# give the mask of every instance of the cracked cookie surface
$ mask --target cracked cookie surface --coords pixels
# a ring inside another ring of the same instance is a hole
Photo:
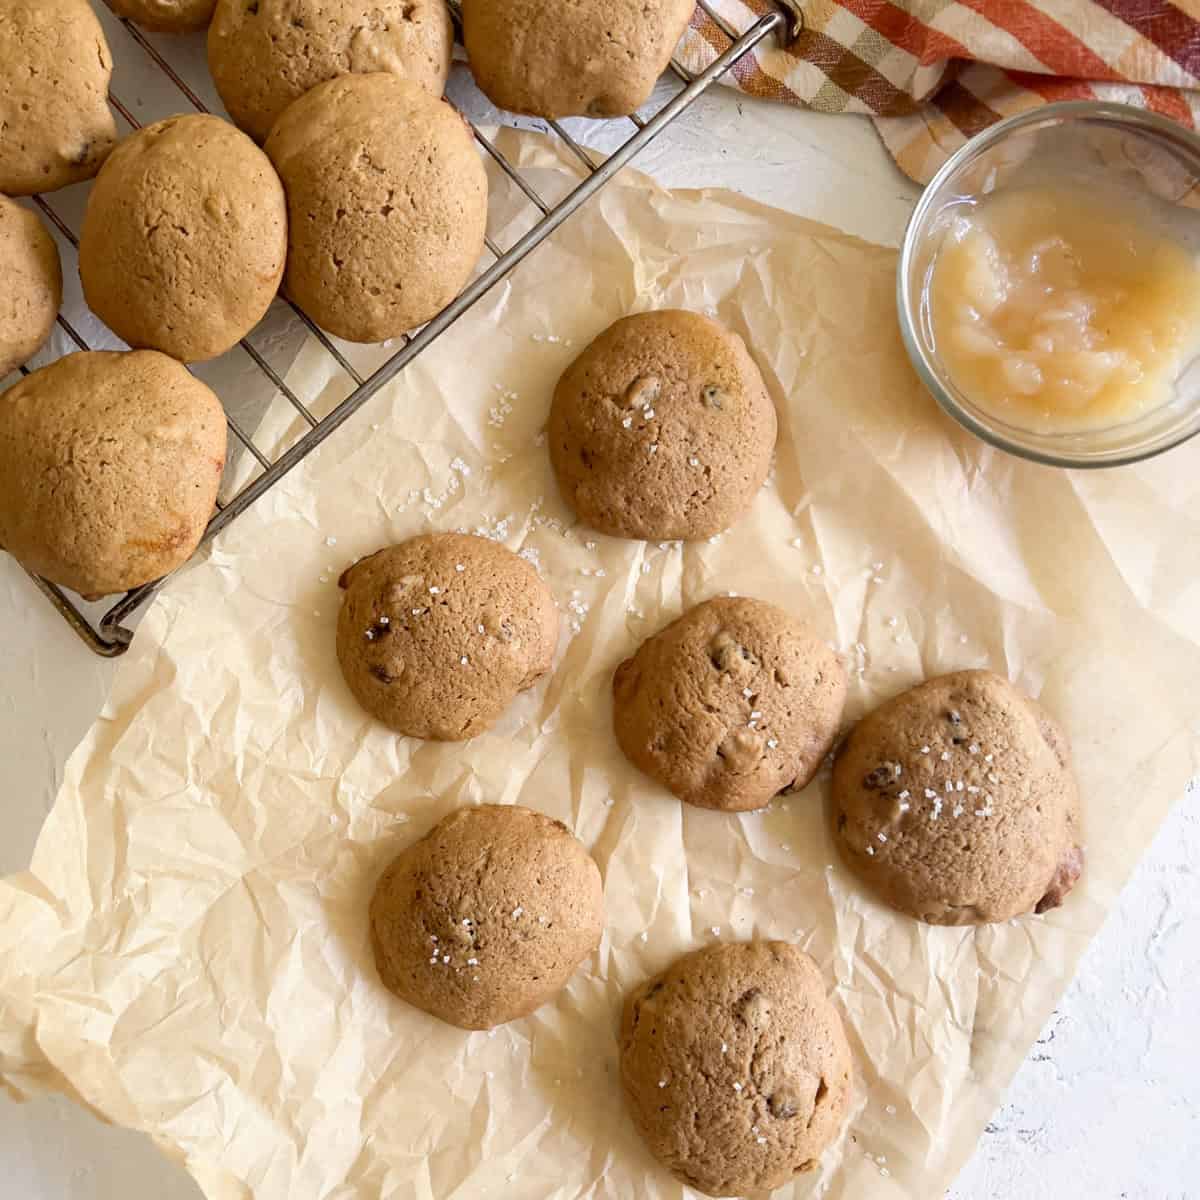
[[[345,680],[363,709],[394,730],[412,737],[449,741],[469,739],[491,728],[519,693],[550,671],[558,637],[558,611],[552,594],[529,562],[485,537],[447,533],[420,536],[360,560],[341,576],[345,594],[337,626],[337,654]]]
[[[753,599],[720,597],[699,604],[646,642],[614,672],[614,732],[627,759],[684,801],[704,808],[739,811],[761,808],[783,790],[803,787],[813,778],[837,737],[845,699],[846,675],[838,656],[810,627],[777,606]]]
[[[450,69],[454,28],[444,0],[218,0],[208,35],[208,61],[215,85],[234,123],[261,143],[285,109],[310,89],[330,79],[353,73],[392,72],[440,98]]]
[[[452,107],[415,84],[390,74],[348,75],[318,86],[288,107],[264,145],[286,187],[290,227],[290,243],[285,287],[293,300],[324,330],[351,341],[368,344],[398,337],[435,316],[467,284],[485,244],[488,180],[467,124]]]
[[[488,1029],[526,1015],[553,998],[599,943],[604,919],[601,873],[585,847],[563,823],[521,806],[483,806],[456,811],[398,856],[380,879],[370,906],[371,937],[382,982],[401,999],[449,1023],[467,1029]]]
[[[31,570],[91,598],[128,590],[156,579],[183,564],[195,550],[212,514],[227,451],[225,414],[216,395],[175,360],[153,351],[73,353],[33,373],[0,396],[0,544]]]
[[[621,1032],[621,1075],[629,1112],[652,1154],[684,1182],[711,1196],[734,1196],[773,1189],[816,1167],[819,1157],[842,1131],[852,1091],[852,1059],[841,1020],[826,996],[823,981],[814,961],[791,944],[777,940],[712,945],[688,955],[632,992],[625,1003]]]
[[[109,158],[91,190],[80,241],[79,269],[88,306],[130,347],[155,349],[185,362],[209,361],[231,349],[259,323],[278,292],[287,253],[287,218],[283,188],[269,160],[253,142],[229,123],[211,115],[168,117],[125,138]]]
[[[94,177],[117,141],[115,120],[107,102],[113,62],[103,30],[87,0],[0,0],[0,194],[24,196],[51,191]]]
[[[563,497],[585,523],[612,536],[658,540],[699,540],[723,532],[746,512],[767,476],[777,436],[777,415],[760,373],[741,338],[712,319],[686,310],[659,310],[620,319],[587,347],[561,378],[555,391],[547,433],[551,459]]]
[[[57,245],[37,214],[0,195],[0,279],[5,280],[0,296],[0,379],[27,361],[49,340],[62,302],[63,278]]]
[[[996,922],[1061,905],[1083,870],[1080,802],[1065,734],[1043,709],[1004,678],[988,671],[966,671],[935,678],[892,699],[862,720],[839,750],[832,777],[834,835],[846,863],[891,907],[931,924],[960,925]]]
[[[188,33],[204,30],[209,24],[214,13],[215,0],[108,0],[117,15],[133,21],[146,30],[163,33]]]
[[[657,80],[665,70],[695,8],[694,0],[577,0],[567,5],[558,0],[463,0],[464,39],[473,75],[481,90],[499,107],[517,113],[548,118],[571,116],[610,117],[632,114],[648,100]]]

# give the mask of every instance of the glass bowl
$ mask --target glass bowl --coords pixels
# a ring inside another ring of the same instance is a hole
[[[1167,119],[1127,105],[1102,102],[1068,102],[1047,105],[1002,121],[976,136],[952,156],[922,194],[906,231],[899,265],[897,298],[902,337],[915,370],[940,406],[964,427],[995,447],[1043,464],[1077,468],[1109,467],[1137,462],[1166,451],[1200,432],[1200,358],[1186,367],[1176,380],[1173,400],[1130,421],[1101,428],[1063,433],[1034,432],[1005,422],[976,403],[956,386],[937,353],[928,306],[930,277],[945,231],[956,210],[1009,184],[1024,183],[1051,169],[1060,181],[1068,171],[1084,188],[1099,170],[1118,187],[1135,190],[1171,215],[1173,235],[1200,252],[1200,137]]]

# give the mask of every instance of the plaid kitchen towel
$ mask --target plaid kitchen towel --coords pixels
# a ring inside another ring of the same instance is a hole
[[[927,182],[949,155],[976,133],[1001,118],[1054,100],[1111,99],[1148,108],[1195,128],[1200,119],[1200,39],[1200,0],[895,0],[803,0],[804,31],[788,47],[766,41],[734,68],[737,86],[750,95],[808,105],[821,111],[866,113],[872,117],[886,145],[903,171],[917,182]],[[705,67],[730,44],[713,18],[699,6],[682,46],[682,59],[692,70]],[[709,0],[712,7],[734,28],[743,30],[771,8],[770,0]]]

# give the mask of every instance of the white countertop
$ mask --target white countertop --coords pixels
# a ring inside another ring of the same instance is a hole
[[[1200,1047],[1195,1016],[1200,1010],[1200,816],[1191,797],[1177,806],[1120,898],[1119,905],[1083,960],[1080,973],[1018,1076],[951,1195],[951,1200],[1192,1200],[1200,1194]],[[649,149],[638,165],[667,185],[728,187],[881,243],[897,242],[917,190],[895,170],[868,124],[856,118],[821,116],[713,92]],[[99,711],[115,665],[92,657],[12,561],[0,554],[0,616],[6,632],[0,654],[0,758],[7,783],[0,874],[25,868],[41,823],[52,802],[65,760]],[[68,1101],[49,1097],[19,1107],[0,1096],[0,1196],[17,1200],[199,1200],[196,1185],[140,1135],[105,1127]],[[113,89],[127,101],[155,97],[169,108],[151,109],[153,117],[184,110],[161,80],[146,72],[142,53],[105,14],[118,71]],[[203,85],[202,39],[158,40],[194,84]],[[614,134],[593,127],[587,138],[597,146],[612,145]],[[472,115],[487,120],[489,114],[472,99]]]

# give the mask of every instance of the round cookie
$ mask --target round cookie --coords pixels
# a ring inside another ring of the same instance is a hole
[[[682,1181],[708,1195],[726,1197],[771,1190],[816,1167],[820,1155],[839,1134],[846,1119],[852,1088],[852,1059],[841,1020],[827,997],[817,964],[797,948],[780,940],[712,945],[681,958],[659,976],[641,985],[626,1000],[621,1032],[620,1067],[627,1104],[637,1128],[653,1155]]]
[[[196,549],[213,510],[225,459],[226,423],[219,399],[179,363],[154,351],[73,353],[29,375],[0,396],[0,544],[30,570],[91,598],[124,591],[154,580],[182,565]]]
[[[213,15],[215,0],[108,0],[117,15],[133,21],[148,31],[167,33],[185,33],[201,31],[208,27]]]
[[[483,1030],[523,1017],[553,998],[599,942],[604,921],[602,884],[598,867],[584,846],[563,823],[523,807],[485,806],[458,810],[398,856],[380,880],[370,906],[371,935],[378,969],[385,986],[408,1003],[462,1029]]]
[[[453,25],[444,0],[259,0],[252,5],[243,0],[218,0],[208,36],[209,66],[218,91],[233,121],[261,143],[278,118],[292,102],[320,83],[350,73],[390,72],[407,79],[440,98],[449,72],[454,38]]]
[[[1043,709],[1003,678],[987,671],[966,671],[933,679],[891,700],[864,718],[844,744],[835,762],[832,791],[835,838],[848,865],[891,907],[931,924],[960,925],[997,922],[1060,905],[1083,869],[1080,806],[1065,735]]]
[[[546,0],[463,0],[464,41],[477,85],[500,109],[548,118],[572,116],[611,117],[631,114],[647,101],[660,75],[664,72],[695,8],[695,0],[579,0],[570,4],[548,4]]]
[[[551,460],[565,499],[584,522],[613,536],[654,540],[700,540],[724,531],[746,512],[768,473],[777,435],[777,415],[760,373],[740,337],[704,315],[679,310],[665,310],[624,317],[597,338],[566,371],[555,390],[548,430]]]
[[[402,735],[445,741],[467,740],[488,730],[517,696],[549,671],[557,643],[558,615],[553,596],[530,563],[487,538],[457,534],[434,534],[417,537],[364,558],[344,573],[339,583],[346,591],[337,626],[337,656],[350,691],[367,712]]]
[[[347,75],[316,87],[290,106],[277,122],[265,146],[287,190],[291,229],[286,285],[289,295],[324,330],[352,342],[371,343],[396,338],[437,315],[467,284],[483,249],[487,218],[488,181],[468,127],[452,107],[415,84],[391,74]]]
[[[4,282],[0,292],[0,379],[26,362],[44,345],[49,337],[62,302],[62,270],[57,246],[37,215],[0,195],[0,277]]]
[[[115,122],[106,98],[114,63],[102,29],[87,0],[0,0],[0,131],[0,192],[13,196],[48,192],[94,177],[117,140]]]
[[[645,643],[616,670],[613,683],[615,735],[626,758],[685,802],[713,810],[744,811],[763,807],[782,790],[802,788],[814,777],[837,737],[845,699],[847,677],[838,656],[805,624],[773,605],[753,599],[721,597],[699,604]]]
[[[187,363],[215,358],[237,344],[260,321],[280,288],[287,250],[287,214],[283,188],[269,160],[253,142],[227,122],[209,115],[173,117],[146,127],[122,141],[106,163],[90,193],[80,241],[79,266],[87,305],[121,338],[132,347],[157,349]]]

